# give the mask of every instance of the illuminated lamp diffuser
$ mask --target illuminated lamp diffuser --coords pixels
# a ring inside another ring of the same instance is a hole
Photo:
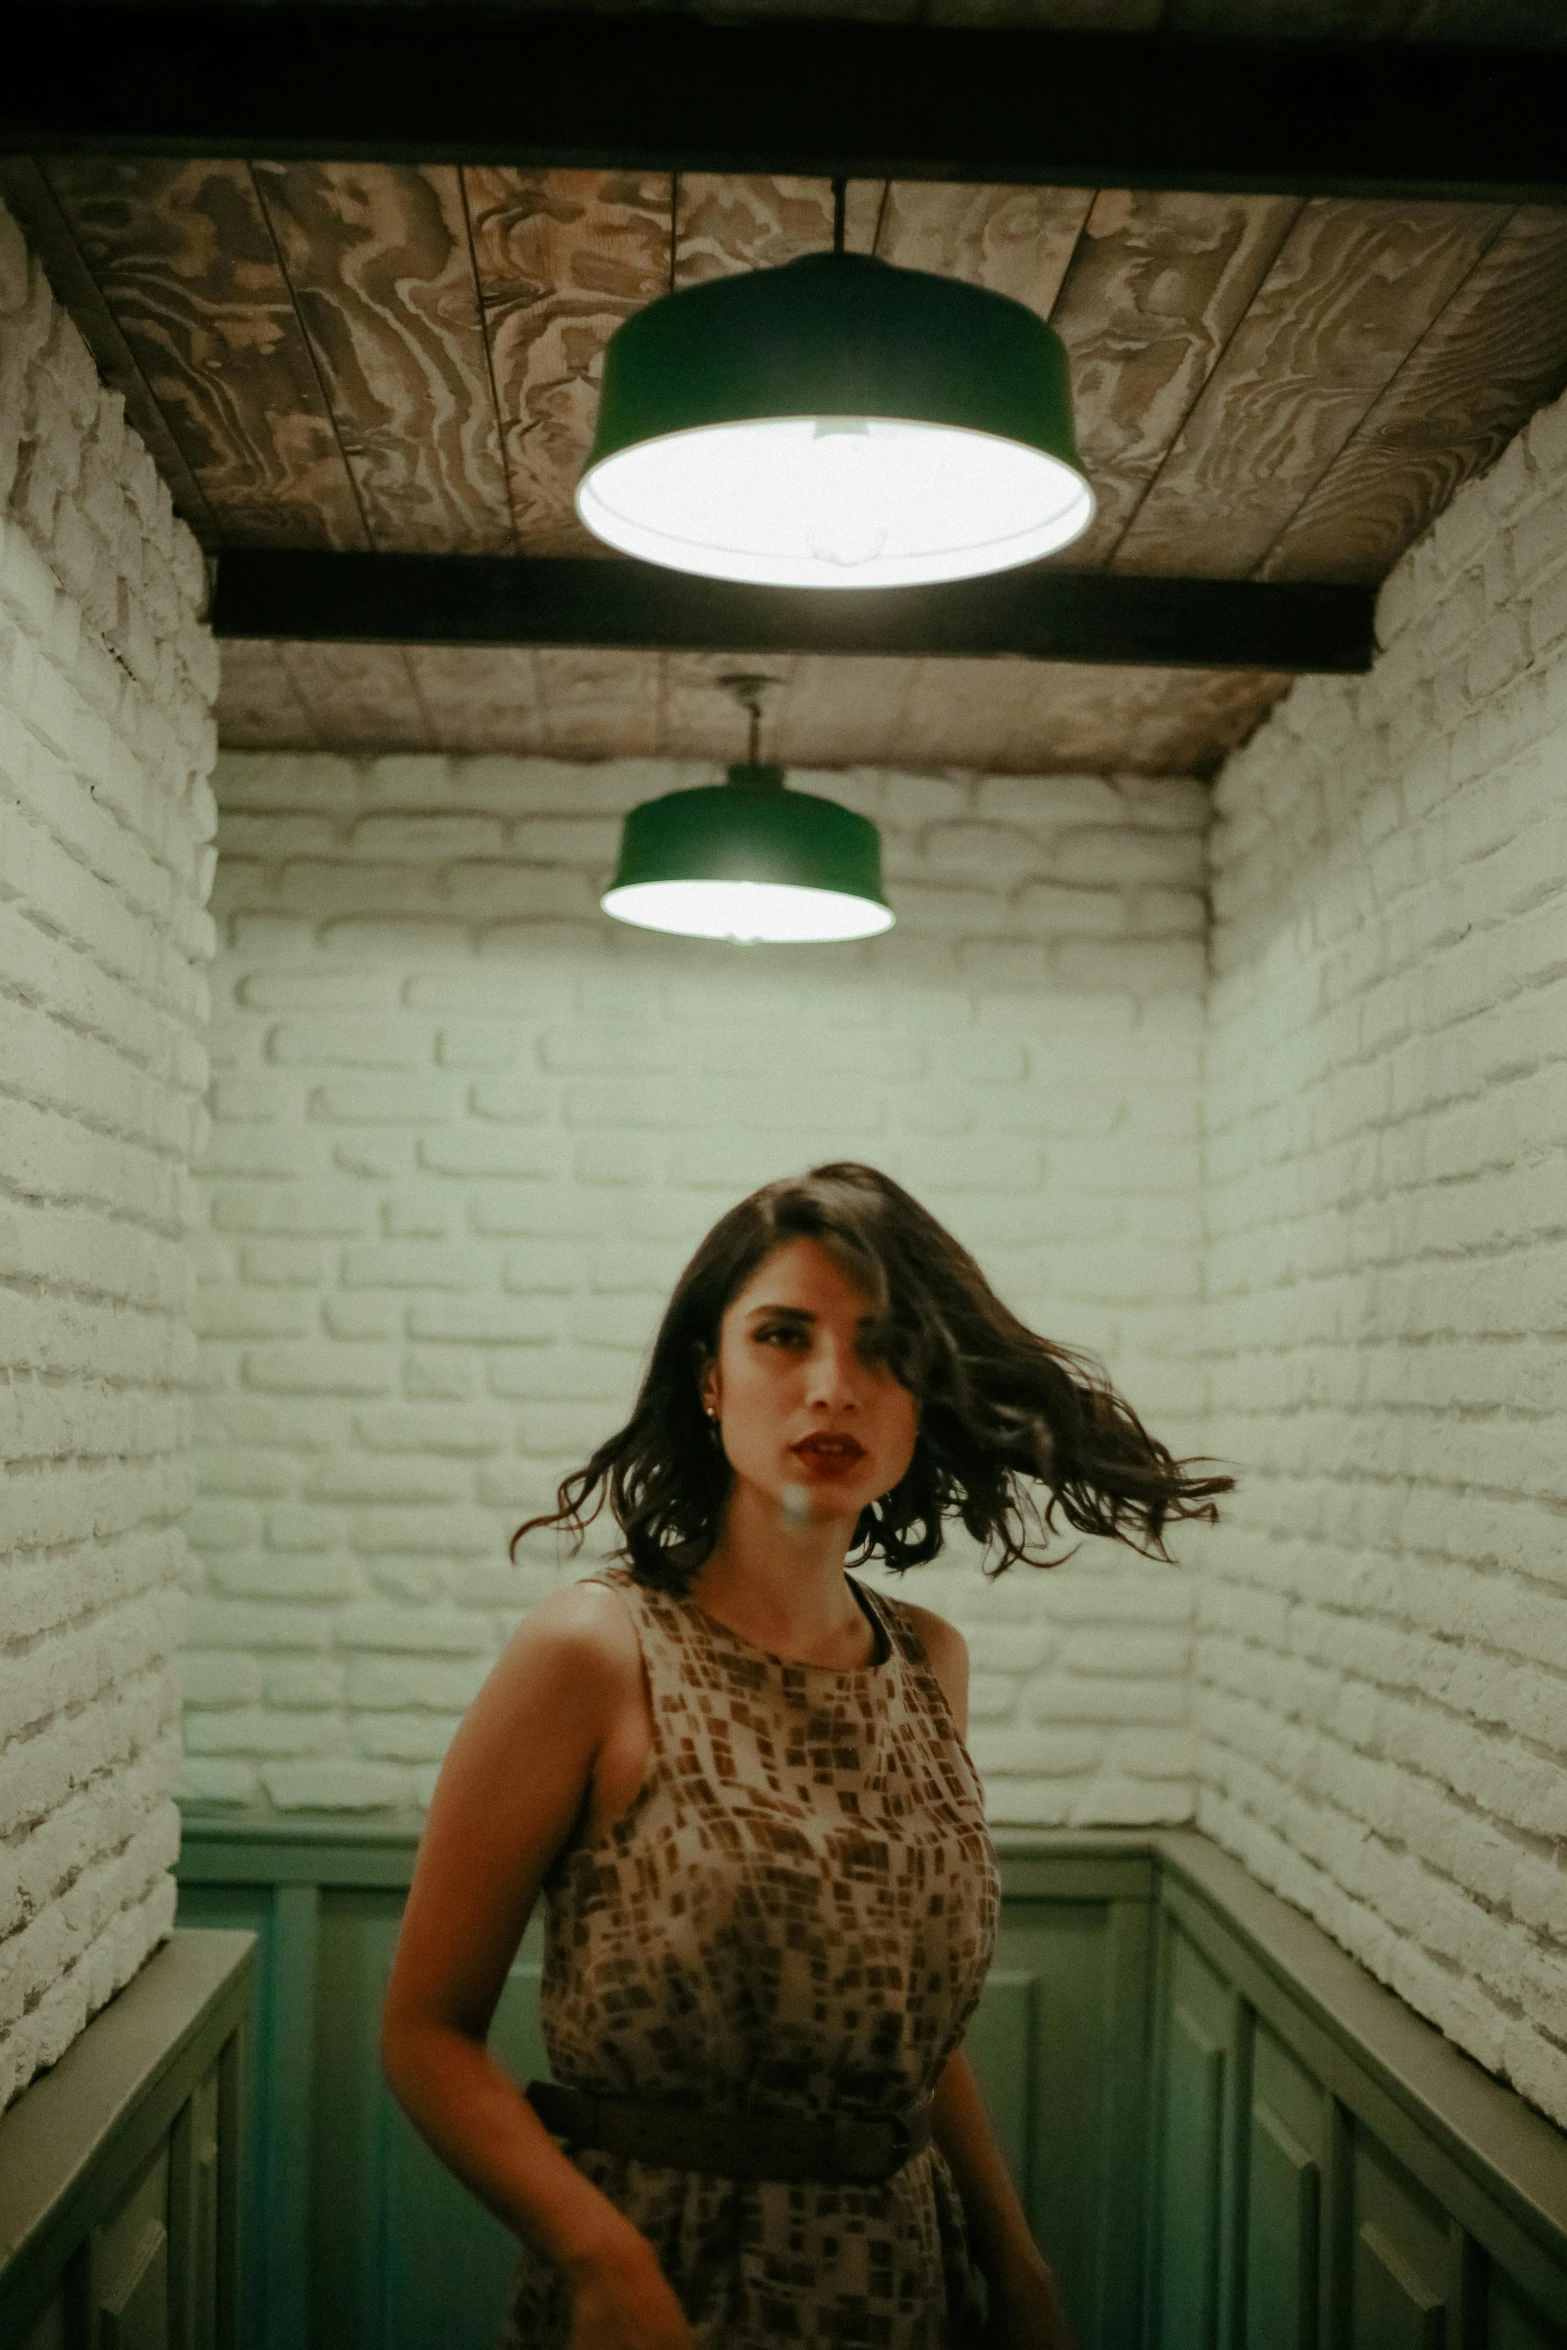
[[[653,563],[721,579],[790,588],[883,588],[965,578],[1029,563],[1066,545],[1087,528],[1095,506],[1076,451],[1065,352],[1052,328],[1022,303],[979,287],[838,250],[680,290],[655,301],[623,322],[607,345],[597,434],[575,498],[582,522],[608,545]]]

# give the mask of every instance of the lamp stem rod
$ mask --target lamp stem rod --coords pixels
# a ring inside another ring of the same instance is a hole
[[[835,254],[842,255],[845,246],[846,202],[847,179],[842,177],[832,179],[832,188],[834,213],[833,234],[833,249]]]

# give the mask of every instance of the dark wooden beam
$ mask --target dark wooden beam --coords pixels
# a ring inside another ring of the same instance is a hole
[[[1130,36],[892,26],[823,19],[714,23],[683,12],[614,14],[469,7],[160,7],[125,4],[29,10],[26,69],[7,74],[0,96],[0,151],[254,156],[878,176],[964,181],[1557,202],[1567,200],[1567,53],[1423,45],[1204,44]]]
[[[1369,587],[1145,577],[1036,568],[935,587],[869,591],[793,591],[732,585],[620,559],[336,554],[230,550],[220,557],[211,622],[221,638],[451,645],[563,645],[756,654],[987,656],[1144,666],[1354,673],[1371,665],[1373,592]]]

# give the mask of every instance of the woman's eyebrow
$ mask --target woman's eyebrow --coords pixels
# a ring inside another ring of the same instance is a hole
[[[750,1319],[754,1320],[766,1317],[779,1318],[801,1323],[815,1323],[819,1318],[814,1310],[783,1304],[769,1304],[764,1302],[748,1310]],[[873,1312],[859,1317],[858,1328],[865,1329],[878,1324],[883,1318],[880,1314]]]

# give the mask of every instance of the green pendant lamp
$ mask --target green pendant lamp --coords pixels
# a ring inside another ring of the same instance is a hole
[[[597,434],[575,498],[581,520],[608,545],[654,563],[718,578],[785,587],[888,587],[976,576],[1036,560],[1081,535],[1095,508],[1076,450],[1065,351],[1052,327],[1021,303],[982,288],[843,251],[844,182],[837,182],[834,250],[670,293],[625,320],[607,344]]]
[[[739,943],[829,943],[873,936],[891,927],[895,917],[882,896],[879,832],[871,821],[828,799],[786,789],[783,766],[758,763],[761,697],[773,680],[743,674],[720,681],[750,713],[749,758],[729,769],[727,783],[669,794],[634,808],[626,818],[617,873],[600,904],[615,919],[650,930]]]

